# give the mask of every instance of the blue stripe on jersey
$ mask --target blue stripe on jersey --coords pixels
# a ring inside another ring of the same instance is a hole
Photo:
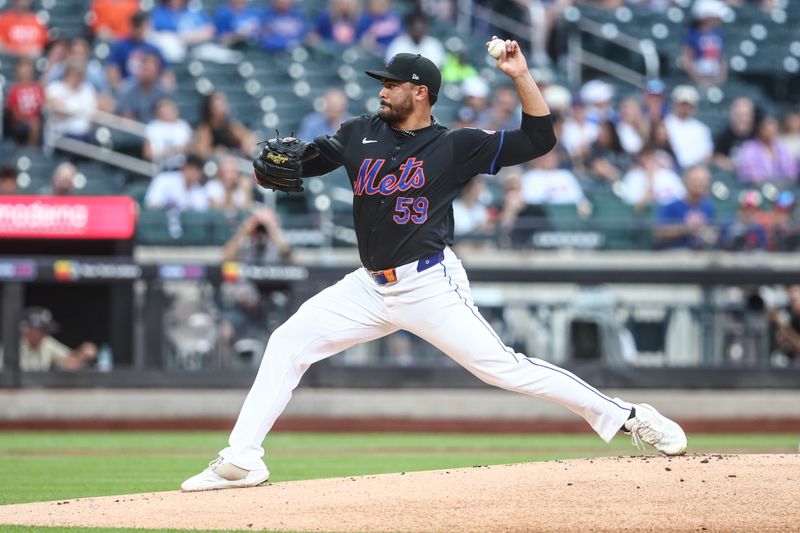
[[[498,149],[491,163],[489,171],[490,174],[495,174],[495,164],[502,148],[503,147],[505,130],[500,130],[500,141]]]

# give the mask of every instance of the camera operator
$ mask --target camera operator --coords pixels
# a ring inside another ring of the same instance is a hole
[[[268,311],[278,309],[285,304],[286,296],[279,290],[272,290],[264,293],[251,281],[241,279],[234,282],[225,282],[220,286],[219,300],[221,315],[218,353],[221,366],[240,365],[257,365],[264,346],[264,340],[269,329]],[[222,261],[235,261],[259,265],[288,263],[291,258],[291,248],[282,231],[276,212],[267,208],[261,208],[244,220],[236,232],[223,248]]]
[[[788,306],[784,309],[778,309],[770,311],[768,316],[775,329],[774,339],[776,344],[777,351],[784,354],[788,359],[796,364],[800,364],[800,285],[792,285],[787,289],[788,297]]]
[[[276,213],[268,208],[260,208],[242,222],[238,230],[225,245],[223,249],[223,261],[237,261],[258,264],[264,264],[284,262],[289,260],[291,255],[291,248],[282,231]]]

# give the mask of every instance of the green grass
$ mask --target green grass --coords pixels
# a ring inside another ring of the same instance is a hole
[[[217,432],[6,432],[0,434],[0,504],[5,504],[106,495],[175,490],[183,479],[201,470],[225,443],[226,434]],[[351,433],[344,434],[273,433],[265,444],[272,482],[330,477],[451,468],[595,456],[637,454],[626,437],[618,437],[609,446],[592,434],[579,435],[537,434],[532,435]],[[800,434],[725,434],[721,435],[690,435],[690,452],[796,453]],[[20,533],[33,531],[75,533],[81,531],[95,533],[113,530],[77,528],[35,528],[2,526],[2,532]]]

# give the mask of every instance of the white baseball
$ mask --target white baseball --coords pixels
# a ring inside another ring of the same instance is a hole
[[[499,39],[494,39],[488,44],[487,49],[488,53],[495,59],[499,59],[506,45],[504,40]]]

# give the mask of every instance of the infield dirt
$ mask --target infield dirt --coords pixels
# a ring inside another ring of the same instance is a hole
[[[601,458],[535,463],[276,483],[255,488],[197,493],[165,492],[0,506],[0,524],[65,526],[248,530],[407,532],[568,531],[797,531],[800,517],[798,498],[800,483],[800,455],[692,455],[675,458],[652,456]]]

